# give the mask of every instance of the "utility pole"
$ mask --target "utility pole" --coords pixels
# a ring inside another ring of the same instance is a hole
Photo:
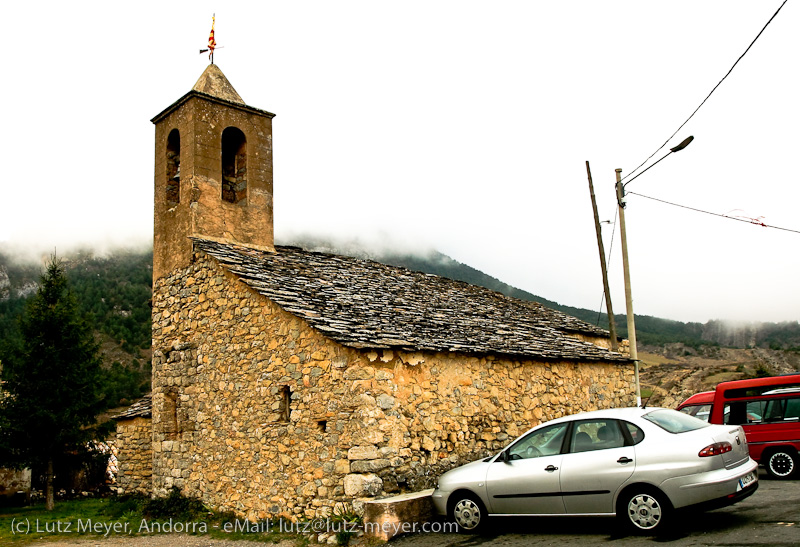
[[[612,351],[618,351],[618,346],[615,322],[610,294],[607,272],[607,268],[600,224],[597,208],[589,162],[587,159],[586,166],[589,186],[599,250],[605,301],[609,323],[610,344]]]
[[[637,402],[637,407],[641,407],[641,395],[639,379],[639,363],[637,349],[635,325],[631,288],[625,219],[624,208],[625,210],[624,187],[621,181],[621,175],[622,169],[616,168],[616,188],[618,204],[623,263],[628,335],[630,347],[630,356],[635,365],[635,390]]]
[[[670,148],[669,152],[622,185],[621,176],[622,169],[616,168],[616,191],[618,204],[623,261],[628,335],[630,347],[630,355],[635,364],[635,388],[637,400],[637,406],[641,407],[641,394],[639,378],[639,365],[631,288],[626,229],[624,209],[626,201],[625,196],[625,187],[671,154],[681,151],[693,141],[694,137],[689,136],[674,147]]]

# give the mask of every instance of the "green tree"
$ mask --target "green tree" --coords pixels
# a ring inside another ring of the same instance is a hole
[[[87,452],[87,443],[95,437],[96,418],[103,406],[100,395],[100,362],[97,344],[89,326],[80,315],[61,263],[54,256],[47,266],[36,295],[29,300],[19,323],[21,336],[18,348],[4,359],[2,374],[4,394],[0,403],[0,458],[4,466],[44,468],[46,504],[48,510],[54,509],[53,466],[66,456]]]

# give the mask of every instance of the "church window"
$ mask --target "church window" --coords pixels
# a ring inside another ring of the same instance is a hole
[[[245,202],[247,195],[247,173],[246,140],[244,133],[235,127],[227,127],[222,134],[222,200],[236,204]]]
[[[166,196],[167,206],[171,208],[180,203],[180,135],[178,129],[173,129],[169,134],[167,141],[166,158]]]
[[[281,387],[280,396],[281,396],[280,413],[280,422],[289,422],[291,413],[291,398],[292,394],[291,389],[287,384]]]

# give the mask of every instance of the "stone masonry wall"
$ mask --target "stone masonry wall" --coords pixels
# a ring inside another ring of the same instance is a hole
[[[0,497],[11,497],[20,493],[29,494],[31,489],[31,469],[18,470],[14,469],[0,468]]]
[[[192,265],[155,281],[153,304],[153,484],[156,495],[165,495],[173,485],[213,507],[255,519],[281,515],[296,518],[329,515],[336,501],[353,502],[356,509],[366,499],[429,487],[442,471],[499,450],[518,435],[542,421],[585,410],[634,404],[631,365],[604,363],[546,363],[452,353],[440,353],[355,350],[335,343],[244,285],[202,253]]]
[[[141,417],[117,421],[116,438],[118,468],[117,477],[117,487],[124,493],[140,493],[151,494],[153,489],[152,480],[153,461],[152,456],[153,439],[151,418]]]

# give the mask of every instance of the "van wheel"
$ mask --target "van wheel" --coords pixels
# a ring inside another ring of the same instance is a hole
[[[794,451],[782,448],[770,454],[766,459],[766,470],[771,477],[777,479],[787,479],[791,477],[796,473],[798,466],[798,456]]]
[[[618,503],[617,514],[618,518],[628,531],[638,534],[650,533],[655,534],[665,529],[664,523],[668,518],[671,507],[667,499],[661,492],[654,489],[642,486],[631,488],[621,496]]]
[[[460,532],[475,533],[479,531],[485,526],[487,518],[487,513],[482,503],[474,494],[467,492],[463,492],[454,494],[454,500],[450,514],[451,518],[458,526]]]

